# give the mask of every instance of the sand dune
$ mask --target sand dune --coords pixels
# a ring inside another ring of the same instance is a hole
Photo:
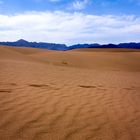
[[[140,51],[122,51],[117,50],[109,51],[105,50],[101,51],[95,50],[89,51],[85,50],[77,50],[65,52],[46,51],[38,49],[0,47],[0,140],[139,140],[140,138],[140,68]]]
[[[53,51],[40,52],[33,54],[29,55],[35,58],[41,59],[43,61],[45,60],[53,63],[59,65],[63,65],[71,67],[83,68],[87,69],[106,70],[127,71],[140,71],[140,64],[138,60],[140,60],[140,51],[136,50],[132,50],[129,52],[131,50],[126,51],[123,49],[114,49],[116,50],[108,49],[104,49],[101,51],[98,49],[92,50],[94,49],[87,51],[87,49],[83,49],[79,50],[69,51],[65,52]]]

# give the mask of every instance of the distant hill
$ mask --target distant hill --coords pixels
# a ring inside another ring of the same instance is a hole
[[[34,42],[29,42],[23,39],[21,39],[15,42],[0,42],[0,45],[12,46],[25,47],[40,48],[52,50],[67,50],[67,46],[64,44],[60,44],[50,43],[38,42],[40,43]]]
[[[115,44],[107,44],[103,45],[97,44],[81,44],[75,45],[68,47],[71,49],[86,48],[125,48],[136,49],[140,49],[140,43],[121,43],[117,45]]]
[[[10,46],[25,47],[40,48],[52,50],[56,50],[65,51],[74,49],[85,48],[125,48],[136,49],[140,49],[140,43],[134,43],[136,42],[130,43],[121,43],[117,45],[115,44],[107,44],[103,45],[97,44],[78,44],[70,46],[68,46],[64,44],[49,43],[41,42],[29,42],[23,39],[20,39],[20,40],[13,42],[0,42],[0,45]]]

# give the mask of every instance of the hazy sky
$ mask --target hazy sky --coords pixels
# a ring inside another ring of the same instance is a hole
[[[0,41],[13,41],[17,40],[21,38],[31,41],[39,41],[50,42],[71,44],[80,43],[109,43],[132,42],[140,42],[140,0],[0,0]]]

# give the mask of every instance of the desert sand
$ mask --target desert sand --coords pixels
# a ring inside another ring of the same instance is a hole
[[[0,50],[0,140],[140,140],[140,51],[136,50],[118,49],[83,49],[68,51],[66,52],[52,51],[40,49],[25,48],[3,47],[1,45]]]

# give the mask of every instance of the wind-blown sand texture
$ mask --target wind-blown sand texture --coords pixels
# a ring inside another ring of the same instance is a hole
[[[37,49],[4,47],[0,47],[0,140],[140,140],[140,51],[120,49],[84,49],[65,52],[60,52]]]

